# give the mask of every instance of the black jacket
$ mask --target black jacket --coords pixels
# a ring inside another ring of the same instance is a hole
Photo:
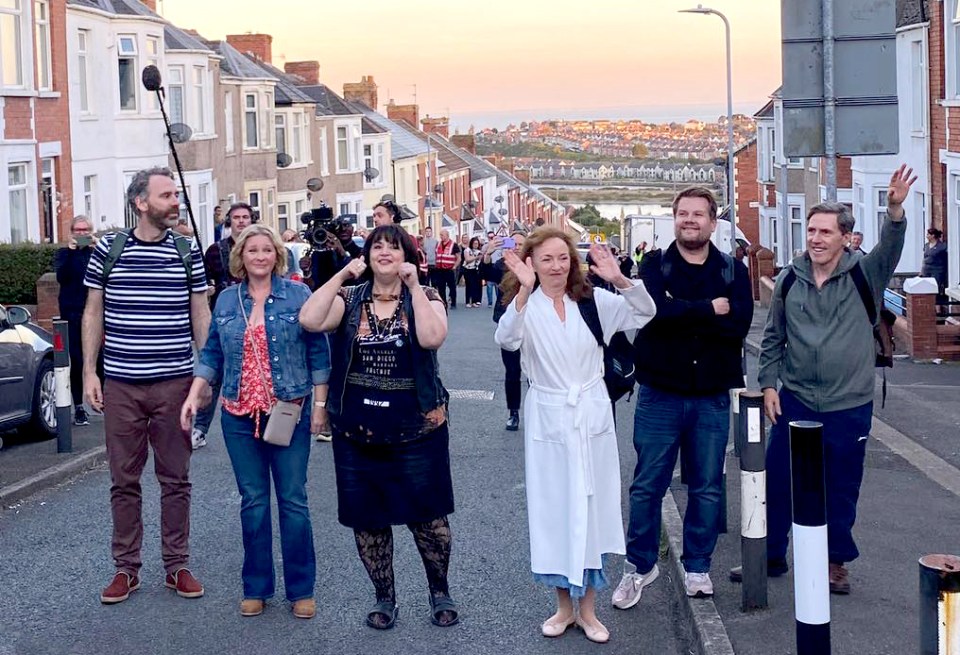
[[[82,317],[87,296],[87,287],[83,284],[86,271],[93,249],[92,247],[72,249],[64,247],[55,251],[54,268],[59,286],[59,309],[61,317],[65,320],[78,319]]]
[[[733,281],[728,285],[724,279],[724,269],[729,261],[711,242],[707,259],[703,265],[691,265],[682,258],[674,242],[666,251],[655,251],[644,256],[640,266],[639,275],[656,304],[657,312],[653,320],[636,334],[636,375],[639,383],[675,393],[694,395],[709,395],[744,386],[741,349],[751,324],[753,313],[753,300],[747,267],[740,262],[733,260]],[[730,302],[731,312],[722,316],[715,315],[711,300],[725,296]],[[664,269],[669,279],[664,279]]]

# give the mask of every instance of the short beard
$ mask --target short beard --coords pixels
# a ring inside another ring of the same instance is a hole
[[[167,213],[158,210],[149,204],[145,217],[159,230],[171,229],[176,226],[179,216],[175,217],[168,217]]]
[[[703,249],[710,241],[710,237],[705,238],[687,239],[677,238],[678,245],[682,246],[686,249],[692,251],[697,251]]]

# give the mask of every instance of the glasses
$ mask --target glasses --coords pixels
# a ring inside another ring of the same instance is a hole
[[[93,230],[89,227],[83,228],[73,227],[70,231],[74,234],[78,234],[82,235],[87,234],[91,234]]]

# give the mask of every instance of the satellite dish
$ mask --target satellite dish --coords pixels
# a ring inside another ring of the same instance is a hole
[[[171,139],[174,143],[186,143],[192,138],[192,129],[186,123],[174,123],[169,126],[169,130]]]
[[[323,188],[324,184],[323,180],[317,176],[312,178],[308,179],[306,185],[308,190],[314,192],[318,192]]]
[[[364,170],[363,174],[367,182],[371,182],[375,179],[379,177],[380,173],[378,169],[369,166]]]
[[[501,195],[499,195],[494,198],[494,201],[498,203],[502,203],[504,200],[503,196]]]
[[[502,208],[499,210],[499,214],[502,216],[507,214],[508,212],[508,210]]]
[[[289,154],[282,152],[278,152],[276,158],[276,164],[278,168],[286,168],[290,166],[293,162],[292,158]]]
[[[395,196],[392,194],[387,193],[389,194],[384,194],[381,198],[381,202],[395,202]]]

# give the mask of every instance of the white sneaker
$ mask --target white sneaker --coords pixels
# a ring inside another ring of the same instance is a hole
[[[623,577],[612,596],[612,605],[619,609],[629,609],[639,602],[643,589],[657,579],[659,572],[657,564],[645,575],[638,574],[635,566],[625,560]]]
[[[685,572],[684,581],[687,596],[702,598],[709,597],[714,594],[713,584],[708,573]]]
[[[321,432],[314,434],[315,441],[320,442],[332,442],[332,433]]]
[[[205,434],[198,429],[194,428],[191,434],[191,439],[192,449],[196,450],[206,445]]]

